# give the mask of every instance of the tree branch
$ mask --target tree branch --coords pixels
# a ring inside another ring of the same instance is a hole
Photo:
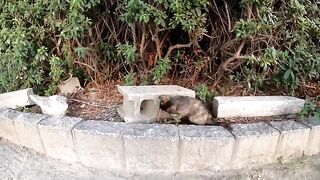
[[[218,69],[215,75],[215,81],[214,86],[216,86],[220,81],[224,73],[227,69],[229,64],[235,60],[238,59],[246,57],[244,56],[240,56],[240,54],[244,46],[245,42],[245,40],[242,40],[241,43],[238,48],[235,54],[231,57],[226,60]]]
[[[183,48],[187,48],[192,46],[193,42],[189,42],[188,44],[177,44],[173,46],[169,47],[169,48],[166,55],[164,56],[166,57],[170,56],[173,50],[176,49]]]

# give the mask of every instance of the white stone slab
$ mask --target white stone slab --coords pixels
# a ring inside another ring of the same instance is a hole
[[[245,117],[268,116],[289,114],[294,114],[300,112],[304,106],[305,100],[293,97],[287,96],[219,96],[214,98],[213,103],[213,112],[216,117]]]
[[[195,97],[195,91],[194,91],[190,89],[175,85],[149,85],[147,86],[118,86],[118,91],[124,96],[126,96],[128,100],[154,99],[161,95],[179,95],[186,96]]]
[[[151,86],[118,86],[118,90],[123,96],[123,103],[118,109],[118,113],[126,122],[131,123],[152,123],[156,121],[156,117],[159,109],[160,102],[159,95],[179,95],[186,96],[195,97],[195,91],[180,86],[174,85],[153,85]]]
[[[29,99],[29,95],[33,94],[33,92],[32,88],[26,88],[28,89],[24,89],[16,91],[9,92],[0,94],[0,106],[2,106],[10,108],[15,109],[20,106],[21,107],[23,107],[29,105],[33,105],[34,103]]]

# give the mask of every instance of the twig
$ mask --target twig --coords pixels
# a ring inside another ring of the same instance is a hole
[[[245,40],[242,40],[241,43],[238,48],[235,54],[231,57],[226,60],[218,69],[215,75],[216,80],[214,84],[215,87],[220,81],[224,73],[228,68],[228,65],[233,61],[242,57],[244,56],[240,56],[241,50],[243,49],[245,42]]]
[[[88,102],[76,99],[68,99],[71,101],[78,102],[88,105],[98,107],[111,108],[109,106],[105,106],[101,105],[92,104]]]
[[[75,63],[88,67],[88,68],[97,73],[98,73],[96,69],[95,69],[91,66],[85,63],[75,60],[74,61]]]
[[[304,87],[313,89],[317,89],[315,86],[307,85],[308,84],[303,84]]]
[[[226,1],[224,1],[226,12],[227,17],[228,21],[228,29],[230,33],[232,31],[231,26],[231,22],[229,13],[229,9],[227,4]]]
[[[172,46],[169,48],[165,57],[171,56],[170,55],[174,49],[182,48],[186,48],[191,47],[191,45],[194,43],[192,41],[187,44],[177,44],[173,46]]]

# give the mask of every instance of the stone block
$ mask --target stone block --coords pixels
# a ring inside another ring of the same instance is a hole
[[[230,168],[232,152],[233,152],[233,147],[235,140],[233,135],[229,131],[222,127],[218,126],[206,126],[182,125],[179,126],[180,138],[180,143],[181,147],[180,151],[181,157],[181,164],[180,169],[183,171],[204,171],[225,170]]]
[[[124,135],[125,146],[126,152],[127,165],[127,169],[137,171],[141,170],[152,171],[170,171],[178,169],[178,146],[179,142],[178,129],[175,125],[153,124],[128,124],[127,127],[133,128],[134,134]]]
[[[273,127],[280,132],[280,135],[278,144],[276,154],[275,153],[276,158],[288,159],[302,156],[306,150],[310,131],[310,130],[311,129],[306,126],[291,120],[288,121],[270,122],[271,126]]]
[[[279,139],[279,132],[265,123],[261,122],[262,123],[241,124],[237,124],[231,125],[232,129],[232,132],[235,136],[236,141],[234,149],[232,160],[232,164],[233,168],[243,168],[248,166],[248,165],[252,166],[260,164],[264,164],[271,163],[275,160],[274,155],[276,151],[278,139]]]
[[[3,106],[14,109],[18,107],[19,106],[23,107],[29,105],[33,105],[34,103],[29,99],[29,95],[33,94],[33,90],[30,88],[26,88],[28,89],[24,89],[16,91],[9,92],[0,94],[0,106]]]
[[[305,100],[293,97],[285,96],[219,96],[214,98],[213,103],[213,112],[216,117],[247,117],[264,116],[268,116],[288,114],[292,114],[300,112],[304,106]]]
[[[43,114],[52,115],[58,117],[64,117],[67,112],[68,107],[67,98],[63,96],[57,95],[55,95],[47,97],[35,95],[29,95],[30,99],[34,102],[40,107]]]
[[[14,119],[15,128],[17,133],[17,136],[19,140],[19,145],[21,145],[35,150],[41,153],[45,153],[43,145],[40,136],[37,126],[37,124],[48,116],[40,114],[32,113],[21,113],[20,115],[15,118]]]
[[[66,94],[70,94],[76,92],[81,88],[80,82],[78,78],[77,77],[73,77],[67,80],[68,81],[62,82],[62,83],[58,85],[58,87],[61,93]]]
[[[123,104],[118,108],[118,112],[121,117],[126,121],[124,122],[133,123],[151,123],[156,121],[157,113],[159,109],[160,101],[158,98],[160,95],[181,95],[186,96],[195,97],[195,93],[193,90],[185,88],[180,86],[172,85],[153,85],[149,86],[118,86],[118,90],[121,95],[122,93],[123,99]]]
[[[319,153],[320,153],[320,120],[315,118],[307,118],[309,119],[302,120],[299,122],[311,128],[310,131],[307,148],[306,153],[308,155],[313,155]]]
[[[19,144],[19,139],[18,139],[14,124],[14,118],[18,116],[20,113],[17,111],[11,109],[1,108],[0,113],[0,137],[1,137],[10,141],[16,144]]]
[[[50,116],[50,117],[43,120],[38,124],[39,133],[41,138],[47,155],[54,158],[61,159],[71,162],[76,162],[78,159],[76,155],[74,147],[73,138],[71,131],[74,126],[82,120],[81,118],[74,118],[68,117],[62,118]]]
[[[73,130],[75,141],[76,151],[78,155],[80,162],[87,166],[96,168],[101,169],[118,169],[125,168],[126,164],[125,159],[123,136],[124,133],[129,135],[130,129],[126,128],[124,123],[111,122],[103,121],[83,121],[77,124]]]

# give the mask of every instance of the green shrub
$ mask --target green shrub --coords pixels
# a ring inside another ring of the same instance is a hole
[[[49,95],[56,92],[56,85],[67,73],[68,68],[72,67],[73,62],[66,62],[67,53],[60,53],[62,50],[61,45],[67,48],[68,45],[67,40],[71,38],[77,38],[82,37],[90,25],[90,20],[82,13],[87,9],[97,4],[99,1],[74,0],[70,2],[57,0],[50,1],[44,0],[33,1],[25,0],[19,0],[17,1],[2,1],[0,4],[0,86],[0,92],[10,91],[22,88],[31,87],[42,92],[50,86]]]
[[[56,93],[58,83],[70,74],[91,80],[97,83],[102,83],[106,80],[113,78],[124,78],[126,84],[137,84],[160,83],[164,78],[171,75],[171,79],[180,77],[199,81],[206,80],[217,85],[225,74],[246,84],[248,89],[263,88],[266,81],[275,81],[279,86],[283,86],[293,91],[306,81],[320,79],[320,4],[313,0],[297,0],[281,1],[259,0],[244,0],[240,1],[226,0],[211,1],[207,0],[159,0],[155,1],[137,0],[109,1],[91,0],[40,0],[34,1],[26,0],[0,1],[0,92],[9,91],[27,87],[34,87],[36,91],[49,94]]]
[[[210,103],[214,100],[212,99],[214,96],[213,92],[211,92],[207,86],[203,84],[200,84],[202,85],[198,85],[195,89],[196,90],[196,94],[199,98],[199,99],[205,102],[210,102]]]

